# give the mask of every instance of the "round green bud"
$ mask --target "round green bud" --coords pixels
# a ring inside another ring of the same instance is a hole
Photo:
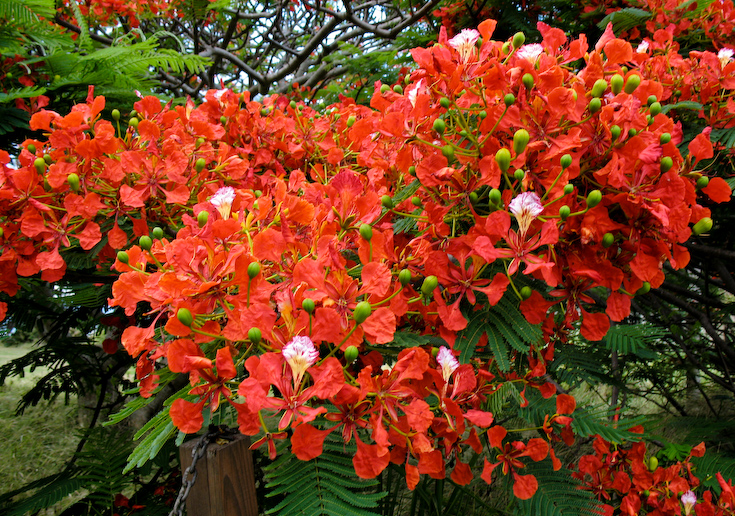
[[[129,256],[127,252],[123,251],[119,251],[117,254],[117,260],[124,264],[128,264],[129,262]]]
[[[256,261],[253,261],[248,265],[247,270],[247,274],[250,279],[254,279],[260,273],[261,267],[260,263]]]
[[[201,227],[205,226],[207,222],[209,217],[209,213],[206,211],[201,211],[197,216],[197,220],[199,227]]]
[[[147,251],[152,248],[152,240],[149,236],[145,235],[140,237],[139,242],[140,248]]]
[[[478,113],[478,117],[481,119],[485,119],[487,116],[487,111],[485,110],[483,110]]]
[[[604,248],[609,248],[614,242],[615,238],[613,234],[608,232],[603,235],[602,244]]]
[[[380,92],[381,94],[385,94],[390,88],[389,85],[385,84],[382,84],[380,88]]]
[[[381,197],[381,205],[387,209],[392,209],[393,207],[393,203],[392,198],[388,195],[386,194]]]
[[[415,175],[416,173],[416,167],[414,166],[410,166],[408,169],[408,173],[411,175]]]
[[[164,233],[162,228],[160,227],[154,227],[152,231],[153,238],[159,239],[159,240],[163,238],[164,237]]]
[[[559,214],[562,221],[566,220],[569,217],[571,213],[571,209],[566,205],[562,205],[559,210]]]
[[[468,198],[471,204],[475,205],[478,201],[478,194],[474,191],[469,193]]]
[[[370,303],[366,301],[360,301],[356,306],[353,312],[353,318],[357,324],[361,324],[372,314],[372,309]]]
[[[610,130],[612,141],[617,141],[620,136],[621,132],[621,128],[617,125],[610,126]]]
[[[364,223],[360,225],[359,230],[361,237],[368,241],[372,240],[373,234],[373,230],[371,225],[367,223]]]
[[[632,94],[637,88],[640,84],[642,78],[638,75],[630,75],[627,80],[624,87],[624,92],[628,94]]]
[[[228,118],[224,115],[220,117],[220,121],[222,124],[226,124],[228,120]]]
[[[624,78],[620,74],[616,74],[611,77],[610,82],[611,90],[614,95],[619,94],[622,90],[624,86]]]
[[[34,161],[34,166],[36,170],[39,174],[43,174],[45,171],[46,167],[46,163],[43,158],[38,157]]]
[[[80,179],[77,173],[70,173],[67,177],[67,181],[70,187],[73,192],[78,192],[80,188]]]
[[[522,299],[525,300],[531,297],[531,296],[533,292],[532,288],[529,286],[525,286],[521,288],[520,293]]]
[[[601,101],[599,98],[595,97],[590,100],[588,107],[590,113],[593,114],[597,112],[601,109]]]
[[[438,285],[438,279],[436,276],[432,275],[425,278],[422,284],[421,288],[421,292],[424,297],[429,297],[433,292]]]
[[[260,342],[262,338],[262,333],[260,329],[256,327],[253,327],[248,330],[248,340],[250,340],[253,344],[258,345]]]
[[[588,208],[593,208],[601,202],[602,198],[602,194],[600,190],[592,190],[588,195],[586,200]]]
[[[119,110],[117,109],[113,109],[111,113],[111,115],[114,121],[119,121],[121,117],[121,114]]]
[[[665,156],[661,159],[660,166],[660,170],[665,173],[673,167],[673,159],[669,156]]]
[[[293,100],[291,100],[289,104],[289,106],[290,108],[295,110],[297,107],[297,103]]]
[[[653,456],[651,456],[649,460],[648,467],[650,471],[653,471],[657,469],[659,464],[657,457]]]
[[[502,195],[499,189],[493,188],[489,193],[489,199],[490,203],[496,206],[500,205],[500,204],[502,200]]]
[[[403,287],[404,287],[409,284],[412,278],[412,277],[411,273],[409,269],[403,269],[399,272],[398,277],[399,281]]]
[[[346,348],[344,352],[344,355],[346,363],[349,364],[353,363],[356,359],[359,353],[358,349],[356,346],[352,345]]]
[[[520,169],[516,169],[514,173],[514,179],[518,181],[522,181],[525,177],[525,172],[522,170]]]
[[[31,143],[32,144],[28,144],[27,149],[31,154],[35,154],[37,149],[35,145]]]
[[[454,160],[455,156],[454,146],[450,144],[447,144],[442,147],[442,155],[450,162]]]
[[[650,283],[646,281],[647,282],[643,282],[643,285],[637,290],[635,294],[638,295],[642,295],[647,293],[650,291],[651,287]]]
[[[201,173],[205,167],[206,165],[206,160],[203,158],[198,158],[195,163],[195,170],[197,173]]]
[[[525,73],[522,77],[522,83],[526,89],[527,90],[531,90],[534,86],[534,78],[532,74],[530,73]]]
[[[195,142],[195,149],[199,149],[205,142],[206,141],[203,137],[199,137]]]
[[[315,309],[315,302],[313,299],[309,298],[305,298],[302,302],[302,307],[305,312],[309,314],[313,313]]]
[[[515,132],[513,139],[513,146],[515,154],[518,155],[522,153],[525,149],[529,141],[530,137],[529,132],[525,129],[520,129]]]
[[[44,158],[45,163],[49,165],[53,163],[53,159],[50,154],[47,154],[47,153],[43,155],[43,160]]]
[[[509,93],[504,96],[504,104],[508,107],[512,106],[515,102],[516,100],[515,96],[511,93]]]
[[[706,176],[703,176],[696,180],[696,187],[697,189],[701,189],[707,187],[709,183],[710,179]]]
[[[653,104],[658,100],[656,96],[654,95],[650,95],[647,99],[647,104],[649,107]]]
[[[260,190],[256,190],[255,189],[254,194],[257,200],[259,198],[262,196],[262,191]]]
[[[654,117],[661,113],[662,105],[658,102],[654,102],[650,105],[649,109],[651,116]]]
[[[666,133],[662,133],[660,136],[660,144],[664,145],[669,143],[671,140],[671,134],[667,132]]]
[[[636,136],[638,132],[637,131],[636,129],[632,128],[628,130],[628,137],[630,138]]]
[[[510,49],[510,42],[506,42],[502,44],[501,51],[503,55],[507,55],[509,53]]]
[[[194,319],[191,311],[186,308],[179,308],[177,311],[176,316],[180,323],[190,328],[193,323]]]
[[[270,112],[270,110],[266,107],[262,107],[260,111],[261,118],[262,117],[266,117]]]
[[[413,196],[411,200],[412,204],[417,207],[421,207],[422,206],[422,202],[420,197],[416,196]]]
[[[562,168],[562,169],[566,169],[572,165],[573,159],[571,155],[569,154],[564,154],[560,159],[560,164]]]
[[[352,116],[349,116],[346,123],[347,127],[352,127],[356,121],[356,117],[354,115],[350,115]]]
[[[569,183],[565,185],[563,191],[565,195],[568,195],[574,192],[574,185],[570,183]]]
[[[514,49],[517,49],[521,47],[525,42],[525,34],[522,32],[518,32],[513,36],[512,40],[512,44]]]
[[[132,110],[129,114],[130,117],[137,117],[137,112],[136,110]]]
[[[496,152],[495,156],[495,160],[503,172],[507,171],[510,165],[511,157],[510,150],[502,148]]]
[[[450,107],[450,100],[446,97],[442,97],[441,99],[440,97],[439,103],[442,108],[447,109]]]
[[[694,235],[698,235],[709,232],[713,226],[713,220],[709,217],[705,217],[701,219],[693,226],[692,231]]]
[[[129,121],[129,126],[131,126],[135,129],[139,128],[138,127],[139,121],[136,117],[132,117]]]
[[[393,91],[398,94],[400,95],[403,94],[403,87],[397,84],[393,86]]]
[[[434,120],[433,125],[433,130],[439,134],[443,134],[446,128],[446,126],[445,121],[440,118],[438,118]]]
[[[608,87],[608,82],[603,79],[598,79],[594,84],[591,90],[591,93],[593,97],[597,98],[602,96]]]

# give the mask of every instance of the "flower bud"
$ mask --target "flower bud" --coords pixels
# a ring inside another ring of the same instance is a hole
[[[515,154],[518,155],[522,153],[525,149],[529,141],[530,136],[527,130],[523,129],[520,129],[515,132],[513,139],[513,146]]]
[[[531,90],[534,86],[534,79],[533,75],[529,73],[525,73],[522,77],[522,82],[524,86],[527,90]]]
[[[247,333],[248,338],[253,344],[258,345],[262,338],[262,333],[260,329],[256,327],[255,327],[248,329],[248,335]]]
[[[595,97],[590,100],[588,107],[590,113],[593,114],[600,110],[601,108],[601,101],[599,98]]]
[[[592,96],[596,98],[601,97],[604,93],[608,86],[608,82],[603,79],[598,79],[594,84],[591,91]]]
[[[392,209],[393,207],[393,203],[392,198],[388,195],[383,195],[381,198],[381,205],[387,209]]]
[[[346,364],[350,364],[355,361],[359,353],[358,349],[356,346],[352,345],[346,348],[344,352],[344,356],[345,358]]]
[[[704,217],[697,222],[693,227],[692,231],[694,235],[699,235],[703,233],[709,232],[713,226],[713,220],[709,217]]]
[[[203,158],[198,158],[195,163],[195,171],[200,174],[205,167],[206,165],[206,160]]]
[[[359,228],[359,232],[362,237],[363,238],[369,242],[372,238],[373,234],[373,230],[371,225],[366,223],[363,223]]]
[[[360,301],[356,306],[353,312],[353,318],[357,324],[361,324],[372,314],[372,309],[370,303],[366,301]]]
[[[193,323],[193,316],[191,312],[186,308],[179,308],[176,314],[176,316],[180,323],[190,328]]]
[[[260,263],[256,261],[253,261],[248,265],[247,270],[247,274],[250,279],[253,279],[260,273],[261,267]]]
[[[123,251],[119,251],[117,254],[117,260],[124,264],[128,264],[129,262],[129,256],[127,252]]]
[[[44,174],[46,167],[46,163],[43,158],[38,157],[34,161],[34,166],[38,174]]]
[[[443,134],[446,128],[446,126],[445,121],[440,118],[438,118],[434,120],[433,125],[433,130],[439,134]]]
[[[665,173],[673,167],[673,159],[669,156],[665,156],[661,159],[660,166],[660,170]]]
[[[504,148],[500,148],[495,155],[495,160],[500,167],[501,171],[506,172],[510,165],[511,158],[510,151]]]
[[[570,215],[571,213],[570,207],[566,205],[562,205],[559,210],[559,215],[562,221],[566,220]]]
[[[199,227],[203,227],[205,226],[207,222],[209,217],[209,213],[208,212],[203,210],[197,215],[197,220]]]
[[[612,141],[617,141],[620,136],[621,132],[621,128],[617,125],[614,125],[610,127],[610,129]]]
[[[446,97],[442,97],[439,101],[440,106],[445,109],[448,109],[450,106],[450,100]]]
[[[608,248],[611,247],[614,242],[615,239],[613,234],[608,232],[603,235],[602,244],[604,248]]]
[[[120,112],[118,109],[114,109],[111,111],[111,115],[114,121],[119,121],[121,116]]]
[[[67,181],[70,187],[73,192],[78,192],[80,188],[80,180],[79,176],[75,173],[70,173],[67,177]]]
[[[140,237],[139,242],[141,249],[148,251],[152,248],[152,240],[149,236],[145,235]]]
[[[512,42],[513,48],[516,49],[520,48],[525,42],[525,34],[522,32],[517,32],[513,37]]]
[[[563,169],[567,169],[572,164],[573,160],[572,156],[569,154],[564,154],[560,159],[560,164],[562,168]]]
[[[398,277],[399,281],[403,287],[404,287],[410,283],[412,277],[411,273],[409,269],[403,269],[399,272]]]
[[[312,314],[314,312],[315,308],[315,303],[313,299],[309,298],[305,298],[302,302],[302,307],[304,311],[308,314]]]
[[[620,74],[616,74],[611,77],[610,82],[611,90],[614,95],[618,94],[622,91],[624,84],[624,79]]]
[[[516,98],[515,97],[512,93],[509,93],[504,96],[504,104],[508,107],[512,106],[515,102]],[[487,115],[488,114],[484,115],[487,116]]]
[[[438,285],[438,277],[432,275],[425,278],[422,284],[421,288],[421,292],[424,297],[428,297],[432,294],[434,290]]]
[[[522,299],[525,300],[531,297],[533,291],[530,286],[525,286],[521,288],[520,293]]]
[[[593,208],[601,202],[602,198],[602,194],[600,190],[592,190],[588,195],[586,200],[588,208]]]
[[[709,183],[710,179],[706,176],[703,176],[696,180],[696,187],[697,189],[701,189],[707,187]]]
[[[632,94],[637,88],[640,84],[642,78],[638,75],[632,75],[628,77],[628,78],[625,84],[624,91],[628,94]]]
[[[667,132],[666,133],[662,133],[660,136],[660,144],[664,145],[669,143],[671,140],[671,134]]]

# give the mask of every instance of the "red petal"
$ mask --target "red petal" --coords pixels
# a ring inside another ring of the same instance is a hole
[[[707,186],[701,190],[714,201],[718,203],[728,202],[732,196],[732,191],[728,183],[723,179],[719,177],[710,178],[710,180]]]
[[[500,448],[503,440],[507,434],[507,430],[503,427],[499,425],[496,425],[488,430],[487,433],[491,447]]]
[[[600,313],[589,313],[583,310],[582,311],[583,317],[581,331],[582,336],[588,340],[593,341],[599,341],[605,336],[610,327],[610,321],[606,314]]]
[[[572,414],[576,407],[576,401],[574,397],[570,395],[566,394],[558,394],[556,402],[556,414]]]
[[[466,419],[476,426],[483,427],[488,427],[493,423],[494,418],[492,413],[473,409],[469,409],[464,415],[465,419]]]
[[[332,430],[320,430],[308,424],[302,424],[295,429],[291,438],[292,450],[293,454],[301,460],[307,461],[317,457],[323,453],[323,443],[326,436]]]
[[[516,497],[522,500],[528,500],[534,495],[538,488],[538,480],[532,475],[522,475],[514,474],[514,479],[513,492]]]
[[[185,433],[196,433],[201,429],[203,422],[202,410],[203,402],[197,403],[193,403],[180,398],[173,402],[170,408],[170,417],[175,426],[181,431]]]
[[[537,462],[544,459],[548,454],[549,447],[548,443],[544,440],[540,438],[533,438],[529,440],[527,445],[524,454],[531,458],[533,461]]]
[[[458,460],[452,472],[450,477],[453,482],[459,485],[468,485],[472,481],[473,477],[472,471],[468,464],[463,463]]]
[[[357,452],[353,458],[353,465],[358,476],[361,478],[369,479],[374,478],[378,475],[388,466],[390,459],[390,453],[386,453],[380,454],[380,447],[377,445],[369,445],[357,440]]]

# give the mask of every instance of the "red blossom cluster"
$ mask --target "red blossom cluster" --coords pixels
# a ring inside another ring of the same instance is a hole
[[[411,52],[418,66],[400,86],[377,85],[370,108],[345,99],[322,112],[278,95],[257,101],[229,90],[210,91],[202,104],[164,105],[153,96],[139,100],[127,131],[101,117],[105,98],[92,96],[64,116],[47,110],[33,116],[31,126],[49,138],[25,142],[15,170],[6,154],[0,155],[0,218],[2,222],[0,291],[15,295],[19,277],[39,274],[46,281],[60,280],[67,270],[63,254],[70,246],[93,254],[100,270],[118,273],[109,303],[131,318],[120,337],[125,350],[136,359],[142,397],[156,392],[163,367],[190,378],[190,390],[170,405],[171,421],[185,433],[199,431],[205,408],[215,412],[223,401],[237,410],[240,430],[275,452],[275,440],[290,438],[293,453],[305,460],[321,455],[324,436],[333,431],[358,444],[353,463],[359,477],[374,478],[392,462],[405,465],[407,484],[413,488],[422,474],[444,479],[450,459],[454,465],[450,476],[457,484],[468,484],[474,473],[462,459],[468,449],[485,456],[482,478],[491,483],[494,470],[512,478],[515,496],[528,500],[537,489],[537,479],[523,471],[529,461],[551,460],[555,470],[561,467],[553,448],[574,439],[570,424],[576,401],[545,378],[555,347],[580,319],[582,336],[596,341],[630,312],[631,296],[663,283],[663,263],[679,269],[688,262],[685,240],[712,227],[708,202],[726,202],[731,192],[724,179],[704,177],[696,165],[714,152],[706,132],[696,138],[682,157],[680,125],[661,108],[668,90],[627,42],[608,34],[591,49],[583,35],[571,41],[560,31],[541,24],[542,44],[525,45],[521,34],[506,42],[491,40],[495,22],[489,19],[474,30]],[[518,305],[530,323],[542,323],[546,334],[514,368],[500,367],[488,352],[460,365],[454,345],[472,310],[497,305],[504,296]],[[509,431],[486,410],[485,399],[509,382],[518,385],[524,405],[527,388],[557,402],[533,439],[508,439]],[[689,58],[717,67],[718,89],[710,98],[723,100],[735,85],[735,68],[704,53]],[[383,351],[400,334],[443,339],[444,346],[407,347],[395,356]],[[603,311],[588,294],[591,289],[608,292]],[[701,95],[702,82],[694,82],[689,91]]]

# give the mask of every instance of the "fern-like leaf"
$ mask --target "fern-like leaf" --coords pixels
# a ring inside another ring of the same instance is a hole
[[[55,6],[53,0],[0,0],[0,19],[4,19],[20,26],[28,26],[37,22],[42,18],[49,20],[53,19],[55,14]]]
[[[722,455],[712,451],[708,450],[703,457],[694,457],[690,460],[694,465],[694,474],[701,480],[703,485],[707,488],[714,488],[719,489],[719,484],[715,476],[719,471],[725,480],[735,479],[735,457]]]
[[[651,17],[651,13],[642,9],[630,7],[618,10],[609,14],[598,23],[598,27],[603,30],[607,27],[608,23],[612,23],[615,32],[619,34],[621,32],[626,31],[643,24]]]
[[[280,502],[265,513],[281,516],[299,515],[372,516],[378,513],[370,511],[378,506],[378,502],[385,496],[385,492],[376,492],[377,480],[362,481],[357,478],[350,459],[356,452],[356,446],[352,443],[346,445],[336,437],[328,436],[324,443],[323,452],[320,456],[309,461],[301,461],[285,449],[275,462],[265,468],[268,493],[268,497],[285,496]]]

